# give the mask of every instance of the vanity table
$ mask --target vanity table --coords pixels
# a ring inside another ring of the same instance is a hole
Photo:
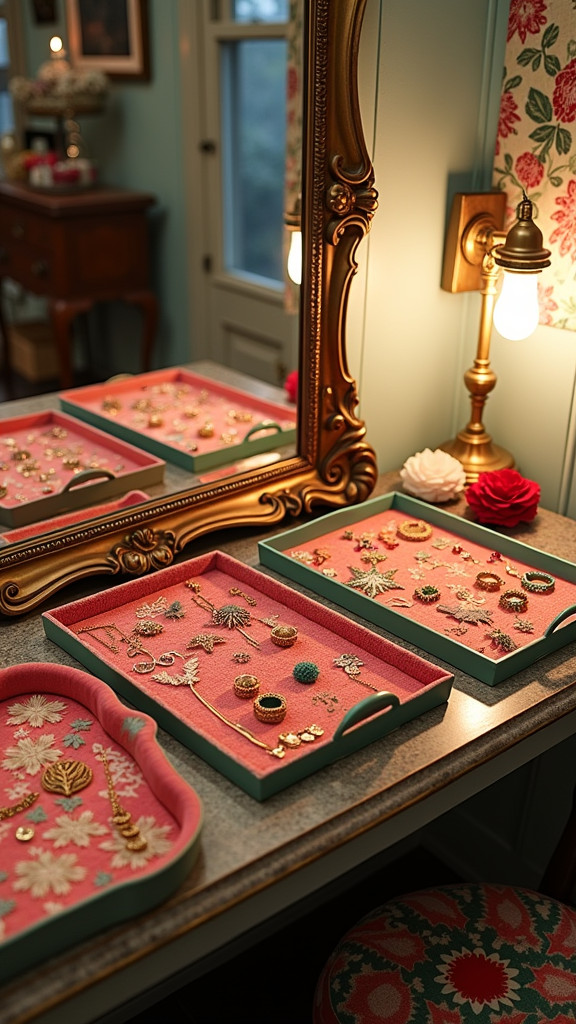
[[[142,370],[149,370],[157,319],[157,300],[150,286],[147,212],[155,200],[150,194],[103,187],[82,191],[63,193],[35,190],[23,184],[0,181],[0,277],[10,277],[24,288],[48,299],[50,315],[60,366],[60,386],[72,387],[71,346],[71,328],[77,314],[89,311],[97,302],[122,300],[139,307],[143,313]],[[0,332],[2,336],[2,364],[6,385],[10,386],[10,350],[5,326],[0,310]]]
[[[95,936],[0,987],[1,1024],[56,1024],[64,1019],[83,1024],[103,1018],[117,1023],[232,956],[250,942],[249,929],[267,929],[271,935],[282,923],[282,914],[300,901],[306,910],[322,887],[391,847],[456,805],[573,734],[576,727],[576,654],[573,643],[492,688],[458,670],[448,703],[259,804],[166,733],[159,732],[159,741],[179,773],[193,786],[204,804],[204,822],[200,840],[200,856],[186,881],[170,899],[153,910]],[[78,666],[74,660],[44,636],[39,612],[0,622],[1,665],[12,665],[23,659]],[[576,523],[542,509],[534,523],[513,531],[514,538],[570,560],[576,547]],[[200,538],[186,554],[187,558],[218,547],[251,566],[258,566],[257,541],[268,534],[259,532],[221,532]],[[44,607],[53,607],[105,588],[104,581],[76,584]],[[397,473],[386,473],[378,479],[377,494],[400,488]],[[449,510],[465,515],[464,500]]]

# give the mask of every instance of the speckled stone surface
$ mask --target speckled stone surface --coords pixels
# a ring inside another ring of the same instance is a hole
[[[83,992],[88,1003],[93,986],[118,992],[109,998],[121,1004],[123,972],[141,970],[141,987],[145,989],[154,957],[179,936],[188,937],[190,962],[198,958],[204,932],[219,930],[223,941],[242,928],[241,921],[262,892],[271,894],[284,880],[290,880],[296,898],[310,865],[328,863],[337,851],[359,850],[350,855],[359,861],[371,854],[375,840],[383,848],[397,837],[395,827],[409,811],[425,821],[435,796],[447,793],[454,780],[468,780],[473,788],[475,775],[525,743],[551,745],[550,730],[557,725],[567,727],[576,708],[576,649],[572,643],[493,688],[457,670],[450,701],[366,748],[326,768],[263,803],[256,802],[164,732],[159,740],[175,767],[201,796],[205,813],[200,857],[187,881],[168,903],[41,965],[0,988],[0,1024],[22,1024],[31,1020],[91,1020],[68,1002],[76,991]],[[0,662],[3,667],[25,661],[46,661],[78,666],[76,662],[45,637],[39,612],[20,619],[0,622]],[[506,531],[506,535],[573,562],[576,555],[576,522],[542,510],[533,524]],[[251,565],[258,565],[257,540],[265,534],[248,531],[213,535],[193,545],[186,558],[216,547]],[[70,588],[44,607],[53,607],[110,585],[94,581]],[[380,477],[376,494],[400,488],[397,473]],[[467,514],[463,499],[446,507],[453,514]],[[425,654],[406,642],[396,641],[407,648]]]

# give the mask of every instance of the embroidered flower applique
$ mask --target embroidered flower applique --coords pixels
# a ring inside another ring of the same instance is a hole
[[[16,746],[6,748],[5,755],[2,765],[6,770],[13,771],[23,770],[30,775],[35,775],[43,768],[59,759],[63,751],[53,747],[55,738],[53,734],[47,734],[39,737],[37,741],[30,738],[21,739]]]
[[[72,887],[73,883],[82,881],[86,875],[86,869],[77,863],[77,856],[72,853],[56,855],[49,851],[39,850],[36,859],[16,862],[14,870],[17,877],[13,884],[14,891],[28,891],[33,898],[43,898],[51,892],[59,896],[68,894]]]
[[[66,710],[66,703],[56,700],[48,700],[44,695],[34,695],[24,701],[15,703],[8,706],[8,725],[20,725],[27,724],[35,728],[60,722]]]
[[[93,820],[93,811],[86,810],[81,812],[78,818],[74,818],[67,814],[59,815],[54,826],[43,833],[43,838],[53,841],[54,848],[58,848],[72,843],[80,847],[88,847],[93,836],[99,836],[107,834],[109,830],[102,824]]]
[[[134,871],[142,867],[153,857],[159,857],[171,850],[172,842],[167,835],[172,826],[168,825],[159,826],[153,816],[141,816],[134,823],[139,830],[142,838],[146,840],[146,848],[140,851],[132,851],[128,849],[122,836],[115,833],[109,838],[99,844],[100,848],[112,853],[111,866],[116,869],[128,867]]]

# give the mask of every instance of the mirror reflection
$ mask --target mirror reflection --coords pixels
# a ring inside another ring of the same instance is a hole
[[[198,387],[180,382],[177,410],[170,382],[153,380],[145,394],[131,398],[129,428],[147,432],[150,452],[165,456],[156,433],[165,427],[162,443],[193,456],[203,443],[212,449],[222,440],[220,456],[208,466],[197,459],[167,459],[163,481],[144,488],[151,499],[294,455],[296,396],[293,389],[299,349],[298,289],[287,279],[286,262],[300,207],[301,93],[296,61],[301,58],[302,3],[279,0],[232,0],[221,5],[216,19],[210,3],[161,5],[154,0],[137,6],[150,52],[149,78],[110,75],[103,109],[59,117],[12,98],[6,83],[18,75],[37,81],[41,67],[54,72],[49,40],[58,33],[64,41],[65,58],[73,67],[79,42],[70,38],[71,17],[92,17],[91,30],[98,28],[96,5],[67,3],[43,21],[31,5],[16,5],[24,46],[19,54],[9,14],[2,43],[9,72],[3,82],[2,128],[5,186],[28,187],[31,159],[57,150],[64,121],[62,163],[73,168],[75,159],[94,168],[102,188],[117,188],[150,198],[145,211],[155,311],[140,297],[111,294],[112,301],[74,307],[70,332],[70,375],[65,394],[83,393],[83,386],[143,369],[180,368],[198,377]],[[44,394],[35,407],[60,409],[61,370],[49,320],[55,296],[41,273],[32,282],[13,264],[14,278],[3,269],[3,304],[14,371],[12,393],[4,376],[4,398],[22,398],[17,407],[2,408],[3,417],[26,412],[26,396]],[[62,182],[34,186],[33,200],[74,196],[89,204],[92,190]],[[109,395],[97,394],[97,425],[117,428],[121,415],[104,408]],[[214,382],[221,422],[214,423],[215,407],[203,414],[209,399],[202,381]],[[104,264],[120,264],[124,255],[113,242],[98,255]],[[79,246],[80,259],[94,262],[95,249],[85,232]],[[157,314],[150,360],[145,360],[146,334]],[[246,412],[234,394],[238,390],[253,398],[256,407]],[[72,474],[103,467],[81,461]],[[232,387],[231,400],[220,399],[219,389]],[[14,448],[0,453],[10,469]],[[238,438],[251,437],[231,459]],[[39,480],[47,492],[53,479]],[[55,467],[43,464],[40,474],[50,472]],[[250,434],[264,422],[273,426]],[[32,480],[20,473],[19,484]]]

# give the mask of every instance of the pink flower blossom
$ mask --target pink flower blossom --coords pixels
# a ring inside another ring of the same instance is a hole
[[[552,233],[550,237],[550,244],[558,243],[561,256],[571,256],[572,262],[576,262],[576,178],[569,181],[565,195],[556,197],[555,203],[560,208],[551,215],[551,219],[557,222],[558,226]]]
[[[544,173],[544,169],[543,165],[533,153],[528,152],[524,152],[516,159],[516,173],[518,178],[527,189],[536,187],[541,183]]]
[[[567,64],[565,68],[556,75],[553,97],[553,105],[556,118],[560,121],[566,123],[576,120],[576,58]]]
[[[539,322],[545,325],[553,325],[553,313],[558,310],[558,303],[553,299],[554,290],[554,286],[543,287],[541,284],[538,284],[538,295],[540,311]]]
[[[506,92],[502,95],[500,107],[498,127],[498,137],[506,138],[512,134],[518,134],[514,126],[514,122],[520,122],[521,119],[517,112],[518,108],[511,92]]]
[[[542,26],[546,24],[547,20],[545,16],[546,6],[544,0],[511,0],[510,11],[509,15],[507,40],[509,41],[517,31],[522,43],[524,44],[528,33],[538,34]]]

